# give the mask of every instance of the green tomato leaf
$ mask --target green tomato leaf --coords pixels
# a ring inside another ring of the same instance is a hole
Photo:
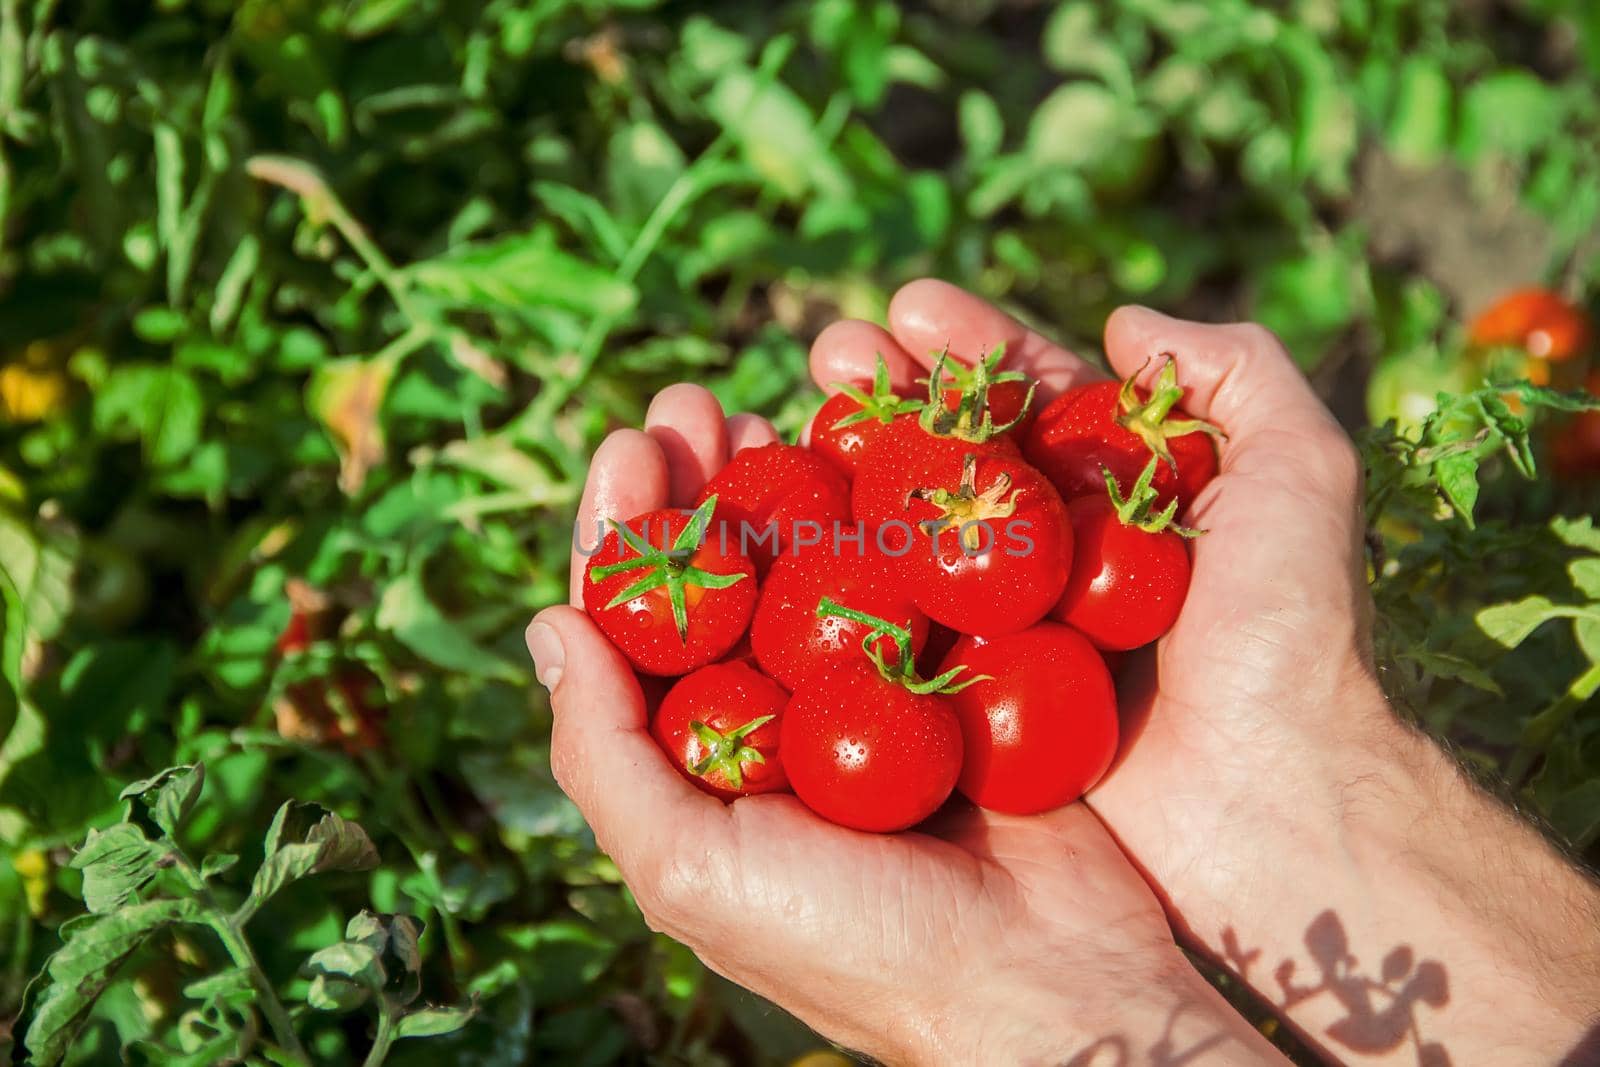
[[[82,894],[86,906],[91,913],[102,914],[121,908],[154,877],[168,851],[166,846],[148,840],[138,826],[131,823],[119,823],[103,831],[91,830],[83,846],[74,855],[70,866],[83,872]]]
[[[476,1014],[476,1007],[450,1008],[429,1007],[412,1012],[402,1017],[396,1025],[395,1034],[397,1038],[437,1036],[454,1032],[466,1025]]]
[[[327,812],[306,830],[302,839],[294,840],[294,830],[304,812],[314,806],[297,804],[291,800],[280,807],[266,836],[264,862],[255,875],[250,893],[239,912],[239,921],[245,920],[284,885],[312,874],[333,870],[350,871],[368,870],[377,865],[378,855],[371,841],[358,824],[348,822],[335,813]]]

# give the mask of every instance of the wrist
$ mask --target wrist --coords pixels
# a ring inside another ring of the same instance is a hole
[[[1247,1021],[1237,1014],[1189,963],[1175,945],[1166,945],[1135,960],[1109,960],[1092,974],[1077,970],[1072,973],[1025,964],[1012,966],[968,987],[954,1002],[926,1016],[893,1062],[933,1065],[995,1063],[1038,1065],[1085,1062],[1103,1050],[1115,1050],[1118,1063],[1132,1065],[1171,1062],[1176,1055],[1196,1067],[1282,1063],[1281,1057]]]

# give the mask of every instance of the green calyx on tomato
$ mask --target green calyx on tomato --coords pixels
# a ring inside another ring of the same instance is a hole
[[[1125,525],[1133,526],[1149,533],[1158,533],[1169,529],[1186,538],[1195,538],[1206,531],[1183,526],[1175,521],[1178,503],[1175,497],[1159,512],[1152,512],[1152,507],[1159,497],[1152,484],[1159,460],[1153,456],[1125,499],[1110,468],[1102,468],[1110,500],[1119,520]]]
[[[953,492],[945,488],[919,489],[911,491],[910,498],[923,501],[940,510],[941,516],[931,524],[933,536],[953,525],[959,530],[964,546],[971,551],[980,551],[985,543],[980,523],[1010,517],[1015,511],[1017,490],[1012,490],[1012,477],[1001,471],[994,483],[980,492],[976,486],[977,455],[969,453],[964,457],[961,478],[957,489]]]
[[[929,397],[921,412],[920,424],[925,431],[936,436],[955,438],[977,444],[984,443],[1004,433],[1022,421],[1031,405],[1035,387],[1031,384],[1017,416],[996,426],[989,409],[988,390],[995,382],[1021,380],[1021,376],[1015,372],[994,373],[1006,349],[1003,344],[971,367],[952,374],[946,370],[949,360],[949,347],[940,350],[936,355],[927,380]],[[947,377],[955,377],[960,390],[959,401],[953,410],[943,401]]]
[[[1158,457],[1176,473],[1177,464],[1167,444],[1168,439],[1196,432],[1203,432],[1220,439],[1226,436],[1218,426],[1197,418],[1169,420],[1168,415],[1183,398],[1185,391],[1176,381],[1176,364],[1171,354],[1164,354],[1165,362],[1147,399],[1141,402],[1136,381],[1143,369],[1123,381],[1118,400],[1116,423],[1134,434]]]
[[[668,549],[658,549],[623,523],[612,520],[612,525],[624,543],[636,553],[637,557],[591,569],[589,581],[598,582],[619,573],[647,568],[647,573],[613,597],[606,607],[615,608],[645,593],[658,588],[666,587],[677,632],[681,640],[688,641],[688,625],[686,588],[691,585],[707,589],[726,588],[744,579],[746,574],[716,574],[688,565],[686,561],[700,544],[716,504],[717,496],[712,494],[693,512],[686,526]]]
[[[818,618],[838,617],[851,620],[872,628],[862,641],[862,649],[885,680],[920,695],[956,693],[979,681],[988,680],[988,675],[975,675],[958,682],[954,679],[969,669],[964,665],[957,665],[929,679],[922,679],[915,671],[912,637],[909,628],[843,605],[826,596],[818,602],[817,613]],[[882,637],[889,637],[895,644],[895,659],[891,662],[877,646]]]
[[[752,733],[777,717],[771,714],[758,717],[733,730],[723,733],[698,720],[692,721],[689,726],[705,749],[706,755],[688,769],[697,776],[703,777],[718,771],[732,789],[743,789],[743,764],[748,763],[765,764],[765,756],[757,749],[744,743],[745,739]]]
[[[923,406],[921,401],[899,397],[892,391],[888,367],[882,354],[877,352],[872,393],[869,394],[860,388],[848,383],[833,383],[837,388],[859,405],[859,410],[846,415],[832,425],[832,430],[841,430],[858,423],[873,419],[885,424],[891,423],[897,416],[918,411]]]

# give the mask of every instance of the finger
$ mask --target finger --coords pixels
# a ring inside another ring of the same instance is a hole
[[[831,395],[839,383],[852,384],[872,383],[878,354],[882,354],[890,374],[891,388],[900,395],[909,396],[919,392],[915,379],[924,373],[922,367],[907,354],[888,331],[875,324],[857,320],[843,320],[831,324],[818,335],[810,350],[810,371],[815,382]]]
[[[717,822],[727,820],[725,805],[689,784],[669,765],[649,734],[643,695],[624,657],[580,610],[560,605],[541,612],[528,627],[527,641],[540,681],[550,689],[553,717],[550,764],[557,782],[584,815],[602,849],[611,857],[631,884],[647,884],[659,876],[658,866],[685,842],[716,839]]]
[[[659,443],[666,460],[669,479],[669,504],[682,507],[691,505],[708,480],[725,466],[729,455],[724,415],[720,402],[706,388],[688,383],[678,383],[664,389],[653,398],[646,414],[645,431]]]
[[[1071,386],[1104,377],[1100,371],[984,300],[952,284],[936,279],[922,279],[905,284],[890,300],[889,326],[899,344],[923,366],[930,366],[935,353],[948,346],[952,354],[969,363],[1003,343],[1007,346],[1004,367],[1021,371],[1038,381],[1038,399],[1045,402]]]
[[[1143,307],[1129,306],[1115,311],[1106,324],[1106,351],[1114,369],[1149,384],[1159,372],[1165,355],[1173,356],[1179,384],[1186,390],[1181,406],[1191,414],[1215,423],[1228,434],[1220,449],[1222,470],[1261,479],[1300,495],[1311,492],[1349,512],[1359,497],[1359,465],[1350,439],[1320,400],[1283,345],[1270,331],[1254,323],[1208,324],[1176,319]]]
[[[726,424],[729,457],[736,455],[745,449],[759,447],[779,442],[780,438],[776,430],[768,420],[757,415],[746,413],[739,413],[728,417]]]
[[[662,449],[653,437],[637,430],[623,429],[611,433],[595,451],[577,511],[569,571],[570,603],[582,606],[581,595],[586,565],[603,541],[606,520],[627,521],[639,515],[665,507],[668,500],[668,468]]]

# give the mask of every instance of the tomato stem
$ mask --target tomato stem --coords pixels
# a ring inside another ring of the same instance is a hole
[[[920,424],[927,433],[977,443],[984,443],[1014,427],[1024,418],[1032,402],[1036,385],[1031,385],[1017,416],[1003,424],[996,425],[989,410],[988,390],[997,379],[991,375],[1005,353],[1003,343],[990,356],[981,359],[967,370],[971,380],[960,387],[959,399],[954,412],[943,401],[949,349],[947,345],[936,354],[928,379],[928,400],[921,411]],[[1016,380],[1020,379],[1003,377],[999,380]]]
[[[1152,515],[1151,508],[1159,496],[1152,484],[1159,460],[1153,456],[1141,473],[1128,497],[1124,498],[1115,477],[1109,468],[1101,467],[1110,499],[1120,522],[1153,534],[1169,529],[1186,538],[1195,538],[1206,531],[1183,526],[1174,522],[1179,502],[1174,498],[1159,512]]]
[[[689,521],[667,549],[656,548],[648,539],[648,529],[637,533],[624,524],[611,519],[611,524],[626,547],[637,553],[637,557],[593,568],[588,572],[588,580],[595,582],[632,570],[647,569],[647,573],[613,597],[606,607],[614,608],[658,588],[666,589],[676,628],[681,641],[687,644],[688,628],[686,587],[693,586],[709,589],[724,589],[747,577],[745,573],[721,574],[690,566],[686,562],[700,546],[718,497],[713,493],[691,515]]]
[[[759,750],[744,743],[746,737],[776,717],[770,714],[753,719],[734,730],[723,733],[698,720],[691,721],[689,726],[706,750],[706,755],[688,769],[697,776],[703,777],[714,770],[720,771],[730,787],[736,790],[743,788],[743,764],[748,763],[765,764],[765,757]]]
[[[884,424],[890,424],[898,415],[919,411],[923,406],[920,401],[900,397],[892,391],[887,363],[881,353],[877,353],[872,393],[868,394],[855,385],[847,383],[833,383],[839,390],[857,403],[860,409],[841,418],[830,427],[834,430],[840,430],[860,422],[875,419]]]
[[[949,694],[958,692],[976,682],[990,679],[989,675],[975,675],[953,685],[954,679],[969,667],[958,665],[930,679],[921,679],[916,673],[912,657],[912,636],[909,629],[862,611],[845,606],[825,596],[819,602],[816,614],[819,618],[836,617],[849,619],[873,628],[862,640],[862,649],[886,680],[900,685],[916,694]],[[892,666],[876,648],[879,639],[886,636],[891,637],[897,646],[897,658]]]
[[[1152,452],[1176,472],[1177,464],[1167,444],[1168,439],[1196,432],[1203,432],[1220,439],[1227,437],[1220,428],[1206,421],[1192,418],[1168,421],[1168,416],[1185,394],[1185,389],[1177,384],[1175,358],[1169,353],[1162,353],[1164,363],[1149,393],[1149,398],[1141,402],[1136,382],[1148,365],[1149,360],[1134,374],[1123,381],[1118,398],[1117,424],[1138,436]]]

